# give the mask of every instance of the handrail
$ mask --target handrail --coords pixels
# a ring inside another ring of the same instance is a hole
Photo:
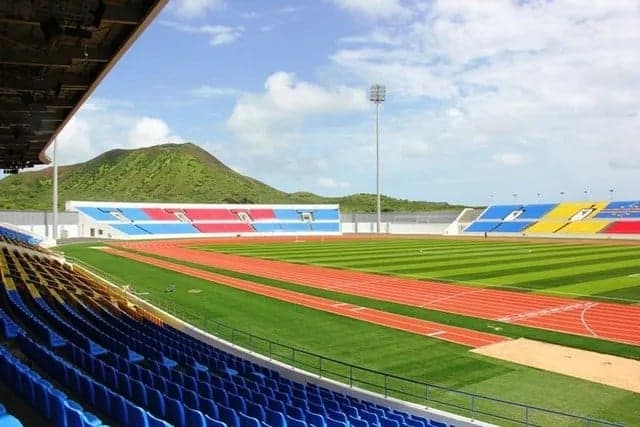
[[[571,425],[619,427],[623,425],[607,421],[487,396],[411,379],[352,364],[284,344],[225,324],[217,320],[207,319],[176,306],[175,300],[170,304],[168,298],[152,298],[148,295],[138,297],[229,342],[264,355],[273,360],[279,360],[297,368],[301,368],[321,378],[336,380],[351,387],[359,387],[382,394],[386,397],[392,397],[421,404],[426,406],[445,410],[454,409],[458,415],[493,423],[499,422],[503,425],[524,426]],[[67,259],[108,280],[119,287],[127,286],[126,281],[75,258],[66,256]]]

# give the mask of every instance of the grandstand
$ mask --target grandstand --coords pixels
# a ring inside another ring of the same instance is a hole
[[[79,237],[100,237],[124,239],[223,236],[247,236],[300,234],[305,235],[340,235],[340,213],[338,205],[246,205],[234,204],[222,205],[146,203],[88,202],[69,201],[67,205],[67,210],[79,213]]]
[[[496,205],[488,207],[479,217],[464,229],[464,233],[498,233],[505,235],[517,233],[516,235],[568,237],[575,236],[596,238],[601,237],[610,238],[614,235],[631,237],[640,234],[640,201],[614,201],[610,202],[566,202],[555,204],[514,205]]]
[[[0,348],[0,381],[15,385],[15,390],[33,409],[39,418],[60,426],[93,426],[118,424],[125,426],[209,426],[222,427],[297,426],[357,427],[380,426],[444,427],[454,420],[457,425],[472,425],[469,421],[452,416],[446,417],[394,402],[382,406],[373,394],[370,401],[353,390],[331,383],[313,382],[299,374],[295,379],[288,378],[281,366],[264,361],[260,364],[229,353],[195,338],[145,310],[126,301],[121,294],[60,262],[23,239],[20,246],[5,242],[0,252],[1,294],[5,309],[0,310],[0,322],[3,344]],[[4,427],[21,425],[13,416],[2,415],[0,425]]]

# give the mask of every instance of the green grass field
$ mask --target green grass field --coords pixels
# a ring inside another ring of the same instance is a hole
[[[573,297],[584,297],[615,302],[640,304],[640,245],[602,244],[581,244],[555,241],[546,243],[440,239],[408,239],[354,240],[315,242],[298,242],[271,244],[232,244],[209,246],[203,249],[235,254],[379,273],[422,279],[433,279],[483,287],[500,287],[521,291],[545,293]]]
[[[290,304],[123,259],[92,249],[85,244],[61,247],[65,254],[80,259],[100,269],[121,283],[131,284],[138,292],[144,292],[152,300],[163,302],[206,321],[193,321],[199,326],[214,332],[213,319],[252,333],[332,358],[396,375],[504,399],[632,425],[640,425],[640,395],[618,389],[501,361],[471,353],[464,347]],[[176,292],[168,295],[163,292],[167,282],[176,284]],[[262,249],[255,245],[246,250]],[[202,292],[196,294],[188,292],[195,289]]]

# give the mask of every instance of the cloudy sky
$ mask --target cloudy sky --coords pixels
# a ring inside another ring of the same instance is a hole
[[[520,201],[559,200],[561,190],[567,199],[583,199],[585,188],[592,199],[606,199],[613,187],[617,199],[640,198],[640,3],[636,0],[551,1],[467,0],[362,0],[274,1],[173,0],[120,62],[59,137],[62,164],[86,160],[107,149],[143,147],[160,143],[191,141],[201,145],[235,169],[286,191],[308,190],[327,195],[375,191],[375,109],[366,99],[370,83],[386,83],[387,99],[381,109],[382,193],[404,198],[485,204],[493,193],[495,202],[510,202],[516,192]]]

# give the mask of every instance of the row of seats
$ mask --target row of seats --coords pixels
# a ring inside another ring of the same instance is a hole
[[[2,241],[16,245],[30,248],[30,250],[32,246],[36,246],[43,240],[28,233],[15,230],[15,229],[0,225],[0,241]]]
[[[640,201],[628,201],[624,202],[565,202],[556,204],[504,205],[489,206],[477,219],[466,227],[464,232],[471,233],[507,233],[530,234],[563,234],[584,235],[600,233],[607,234],[640,234]]]
[[[339,210],[335,208],[322,208],[302,206],[290,209],[275,208],[269,209],[233,208],[202,208],[194,209],[177,207],[171,208],[143,208],[119,207],[115,205],[111,207],[102,207],[80,206],[75,209],[97,221],[111,221],[123,218],[131,222],[172,222],[186,220],[193,223],[204,222],[220,222],[225,223],[248,220],[249,222],[262,221],[301,221],[304,214],[308,215],[310,219],[322,221],[328,220],[332,221],[339,220]]]
[[[442,427],[446,424],[368,402],[314,385],[295,382],[281,376],[278,372],[217,349],[167,325],[133,317],[108,289],[77,275],[52,259],[18,251],[2,250],[0,260],[5,298],[15,295],[5,314],[14,321],[22,322],[25,315],[31,315],[64,339],[63,344],[54,352],[50,341],[43,339],[43,334],[36,331],[35,323],[25,324],[26,329],[15,332],[20,349],[41,369],[79,398],[78,403],[122,425],[149,426],[167,425],[205,427],[311,427]],[[76,333],[96,342],[105,351],[97,352],[69,332],[66,325],[72,325]],[[129,358],[115,343],[140,350],[141,358]],[[67,420],[57,425],[89,425],[86,420],[73,424]],[[97,334],[98,329],[112,340],[102,340]],[[26,312],[14,318],[18,305]],[[52,415],[41,408],[44,417]],[[95,419],[86,415],[91,423]],[[74,420],[79,417],[68,415]]]
[[[325,208],[300,206],[295,208],[253,208],[240,205],[235,208],[224,207],[212,208],[183,208],[179,206],[168,208],[147,207],[143,204],[137,208],[114,205],[109,207],[83,205],[72,208],[87,216],[100,225],[112,227],[120,233],[130,236],[177,235],[194,235],[202,233],[224,234],[265,233],[340,233],[340,216],[338,207],[329,207]]]

